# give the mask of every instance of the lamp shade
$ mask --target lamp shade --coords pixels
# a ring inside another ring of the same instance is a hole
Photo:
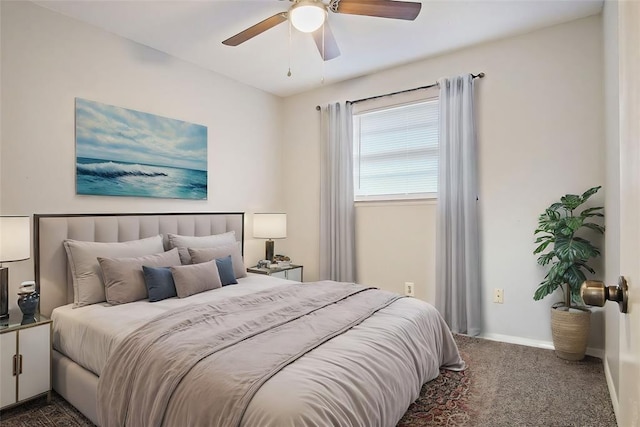
[[[287,237],[287,227],[286,214],[282,213],[256,213],[253,217],[253,234],[254,238],[278,239]]]
[[[301,32],[310,33],[315,31],[322,26],[327,16],[327,12],[323,3],[315,0],[300,0],[292,7],[289,13],[292,25]]]
[[[30,245],[31,241],[30,234],[30,218],[27,216],[0,216],[0,262],[5,262],[25,260],[30,257]]]

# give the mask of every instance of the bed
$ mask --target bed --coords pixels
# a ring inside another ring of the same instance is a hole
[[[441,367],[458,371],[465,368],[448,328],[434,308],[423,302],[353,284],[323,282],[302,284],[268,276],[248,274],[237,278],[237,284],[155,302],[143,299],[111,305],[105,302],[89,303],[79,307],[72,276],[76,273],[68,259],[63,242],[134,242],[161,236],[164,251],[172,248],[167,236],[176,235],[206,238],[225,234],[235,236],[235,244],[241,253],[244,239],[244,213],[180,213],[172,214],[34,215],[36,281],[41,295],[41,313],[54,318],[53,388],[97,425],[317,426],[322,425],[359,426],[394,426],[418,396],[422,385],[437,376]],[[175,331],[176,337],[164,342],[168,330]],[[174,326],[189,324],[190,329]],[[203,339],[200,334],[216,335]]]

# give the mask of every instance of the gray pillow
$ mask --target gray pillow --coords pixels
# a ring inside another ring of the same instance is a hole
[[[105,287],[106,301],[113,305],[122,304],[144,299],[148,297],[148,293],[144,278],[143,266],[156,267],[168,267],[180,265],[180,260],[177,249],[157,254],[138,257],[122,258],[109,258],[97,257],[102,271]]]
[[[173,277],[176,289],[177,297],[182,298],[205,291],[222,287],[215,260],[204,263],[178,266],[170,267]]]
[[[193,263],[187,249],[188,248],[210,248],[228,245],[236,242],[235,231],[230,231],[228,232],[214,235],[204,236],[186,236],[167,233],[170,248],[178,248],[183,266],[184,265]]]
[[[125,242],[90,242],[67,239],[63,242],[67,255],[74,291],[74,308],[106,301],[105,290],[97,257],[129,257],[156,254],[164,251],[161,235],[153,237]]]
[[[234,272],[236,279],[238,278],[247,277],[246,270],[240,250],[239,244],[235,244],[213,248],[189,248],[188,250],[193,263],[196,264],[209,261],[218,258],[223,258],[230,255],[231,256]]]

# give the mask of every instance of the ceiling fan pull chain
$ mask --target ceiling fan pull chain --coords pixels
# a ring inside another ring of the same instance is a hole
[[[292,25],[291,20],[288,20],[289,26],[289,30],[288,51],[288,60],[289,64],[287,76],[291,78],[292,73],[291,72],[291,65],[292,37]]]
[[[325,35],[326,21],[324,22],[322,26],[322,73],[321,84],[324,84],[325,80],[325,57],[326,59],[325,52]]]

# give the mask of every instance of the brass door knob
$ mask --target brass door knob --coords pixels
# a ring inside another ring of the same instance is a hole
[[[588,280],[583,283],[580,290],[581,296],[586,305],[603,307],[607,300],[618,302],[621,313],[627,313],[628,303],[628,286],[626,280],[623,276],[620,275],[617,286],[605,286],[602,281]]]

